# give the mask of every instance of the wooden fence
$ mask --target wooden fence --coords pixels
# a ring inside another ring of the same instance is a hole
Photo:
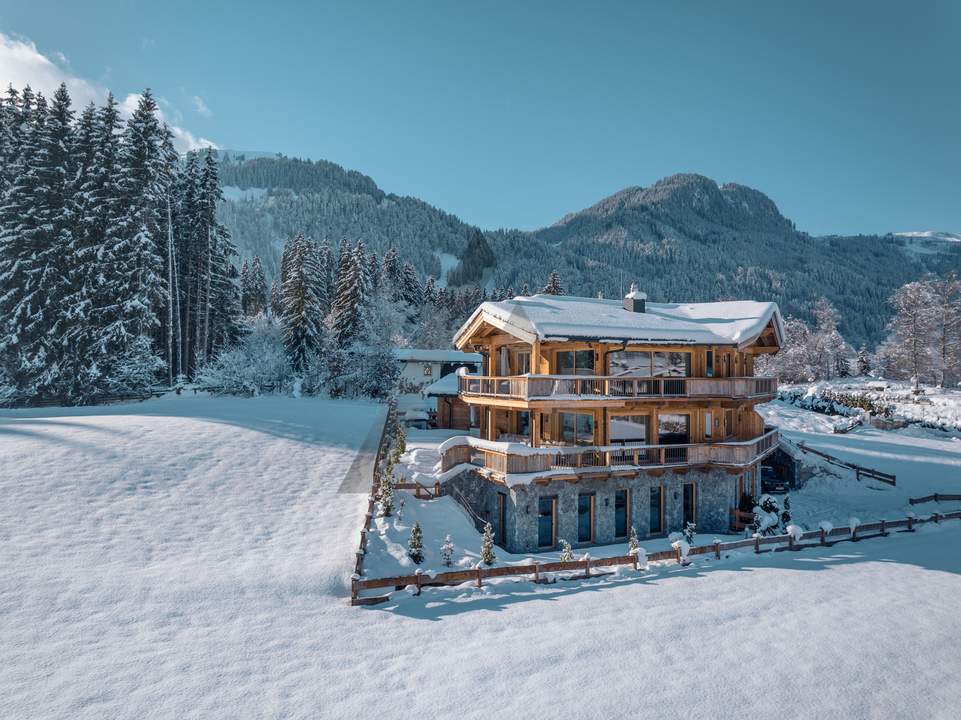
[[[947,494],[935,493],[931,495],[917,498],[910,498],[909,502],[911,505],[927,503],[928,502],[957,501],[961,501],[961,495],[957,494]]]
[[[379,465],[386,457],[386,450],[387,430],[391,423],[391,419],[396,407],[390,403],[378,445],[378,449],[375,458],[371,481],[371,491],[368,498],[368,506],[361,531],[359,547],[355,554],[355,565],[352,582],[351,604],[366,604],[363,602],[359,602],[355,592],[353,586],[363,574],[363,563],[367,547],[369,533],[374,511],[374,499],[376,492],[377,473]]]
[[[836,465],[855,470],[856,474],[856,479],[860,482],[862,476],[894,486],[896,486],[896,475],[883,472],[848,462],[824,452],[806,445],[803,441],[796,444],[802,451],[812,453],[823,458]]]
[[[617,566],[630,566],[635,570],[639,569],[637,555],[629,555],[538,563],[532,560],[529,564],[485,568],[480,565],[471,569],[431,574],[417,572],[409,575],[361,579],[359,569],[352,582],[351,605],[371,605],[389,601],[389,595],[360,597],[360,591],[387,588],[398,590],[412,585],[419,589],[426,586],[450,586],[474,581],[479,588],[485,579],[516,576],[529,576],[537,583],[545,573],[564,572],[579,573],[575,577],[590,577],[593,570]],[[887,536],[891,530],[903,528],[902,532],[912,532],[916,525],[950,519],[961,519],[961,511],[946,513],[935,513],[926,518],[907,517],[903,519],[862,524],[855,528],[841,527],[828,531],[821,529],[804,532],[799,538],[789,535],[759,536],[726,543],[717,542],[707,545],[691,547],[687,556],[693,556],[710,554],[719,560],[722,552],[751,547],[759,554],[765,546],[779,546],[772,550],[800,550],[808,548],[829,546],[841,541],[857,541],[870,538]],[[672,549],[646,554],[649,562],[669,561],[685,562],[679,550]],[[938,495],[939,499],[961,499],[961,496]],[[366,547],[366,532],[362,536],[361,550]],[[362,561],[359,557],[358,569]]]

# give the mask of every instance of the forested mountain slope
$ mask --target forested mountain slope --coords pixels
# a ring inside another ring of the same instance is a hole
[[[699,301],[748,297],[778,301],[784,312],[809,318],[815,301],[824,295],[841,311],[841,331],[850,342],[876,344],[891,313],[886,301],[896,288],[931,271],[961,270],[961,243],[937,243],[918,253],[909,238],[896,236],[814,237],[798,231],[765,194],[740,184],[719,185],[704,176],[687,174],[670,176],[649,187],[629,187],[581,211],[567,215],[556,224],[534,231],[501,230],[485,233],[497,260],[491,267],[456,273],[456,277],[483,278],[487,287],[519,290],[527,283],[533,292],[543,286],[548,270],[557,269],[566,293],[618,297],[634,279],[656,301]],[[223,203],[219,215],[243,255],[262,255],[267,272],[274,272],[282,240],[301,232],[336,243],[343,238],[362,239],[381,255],[392,245],[423,274],[441,278],[442,256],[464,256],[472,228],[451,215],[415,198],[384,194],[369,177],[325,161],[313,162],[279,157],[247,159],[226,152],[221,173],[224,185],[267,190]]]

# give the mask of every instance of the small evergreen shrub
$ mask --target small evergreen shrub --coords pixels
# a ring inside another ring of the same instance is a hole
[[[422,531],[419,522],[415,522],[411,529],[410,538],[409,536],[407,554],[414,563],[419,564],[424,561],[423,540]]]

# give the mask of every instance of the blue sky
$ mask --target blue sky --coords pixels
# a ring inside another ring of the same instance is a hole
[[[166,119],[183,129],[186,144],[205,137],[222,147],[276,151],[295,156],[329,159],[368,174],[386,191],[414,195],[483,227],[541,227],[628,185],[646,185],[674,172],[699,172],[719,181],[744,183],[766,192],[798,227],[815,234],[935,229],[961,232],[961,2],[751,2],[567,3],[563,2],[307,3],[284,2],[61,2],[0,0],[0,30],[7,43],[26,43],[55,68],[31,66],[19,52],[0,59],[0,82],[29,72],[66,73],[80,89],[110,87],[120,98],[150,85],[163,100]]]

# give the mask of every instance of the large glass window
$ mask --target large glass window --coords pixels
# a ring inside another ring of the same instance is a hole
[[[650,352],[616,351],[609,354],[609,374],[614,376],[652,377],[652,357]]]
[[[555,544],[554,537],[554,520],[555,498],[540,498],[538,502],[538,547],[551,547]]]
[[[564,443],[575,445],[594,445],[594,415],[577,413],[560,413],[561,429],[561,438]]]
[[[517,416],[517,431],[519,435],[526,437],[530,437],[530,412],[526,411],[518,411]]]
[[[666,413],[658,416],[658,444],[685,444],[689,442],[689,425],[690,419],[689,415],[683,414],[674,414]]]
[[[625,444],[629,443],[644,444],[648,442],[648,429],[649,417],[645,415],[618,415],[610,417],[610,444]]]
[[[694,483],[687,483],[683,485],[683,521],[685,525],[688,523],[696,523],[696,487]]]
[[[706,371],[705,373],[706,377],[714,377],[714,355],[713,351],[708,350],[706,353]]]
[[[705,439],[710,439],[713,435],[713,413],[709,411],[705,412],[703,416],[704,424],[704,435]]]
[[[579,351],[560,351],[556,353],[556,373],[562,375],[594,375],[594,352],[591,350],[581,350]]]
[[[515,353],[515,375],[521,375],[526,374],[531,372],[531,353],[528,351],[524,351]]]
[[[653,355],[653,375],[667,377],[689,377],[691,369],[691,354],[688,352],[655,352]]]
[[[650,488],[650,502],[649,531],[652,536],[663,532],[663,525],[662,521],[663,515],[663,490],[662,486],[655,486]]]
[[[578,542],[592,542],[593,538],[594,494],[578,494]]]
[[[615,528],[614,533],[616,538],[624,538],[628,536],[629,516],[629,491],[625,489],[616,491],[614,500]]]

